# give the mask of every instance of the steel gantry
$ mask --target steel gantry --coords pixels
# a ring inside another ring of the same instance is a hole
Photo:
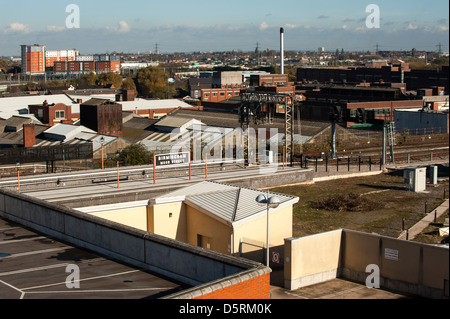
[[[241,118],[240,122],[243,129],[248,128],[252,122],[257,125],[267,123],[271,123],[274,115],[276,105],[280,105],[284,107],[285,119],[285,136],[284,140],[285,154],[285,162],[289,161],[293,166],[294,158],[294,110],[295,102],[292,93],[282,94],[284,93],[258,92],[245,93],[241,93],[241,99],[240,114]],[[245,143],[245,148],[247,147],[247,143]]]

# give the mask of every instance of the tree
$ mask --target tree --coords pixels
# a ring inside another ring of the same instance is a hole
[[[134,80],[129,76],[123,81],[122,85],[122,89],[125,90],[134,90],[135,94],[135,98],[137,95],[137,89]]]
[[[143,165],[152,164],[152,154],[141,144],[132,144],[124,149],[120,154],[118,160],[126,166]]]
[[[98,76],[98,83],[101,85],[107,85],[109,84],[114,85],[115,88],[120,89],[122,86],[122,82],[123,80],[121,75],[114,72],[110,72],[106,73],[103,73],[99,75]]]
[[[86,74],[83,77],[86,82],[87,85],[91,86],[96,85],[97,81],[97,75],[94,73],[91,72]]]
[[[137,86],[140,94],[145,97],[156,98],[165,98],[167,94],[167,83],[168,79],[163,69],[159,67],[148,67],[139,71],[137,75]]]

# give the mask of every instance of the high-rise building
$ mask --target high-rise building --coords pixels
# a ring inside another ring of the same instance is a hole
[[[84,56],[79,54],[79,51],[74,49],[68,50],[53,50],[47,51],[45,46],[36,44],[34,45],[21,45],[22,57],[22,73],[35,75],[44,74],[61,73],[82,74],[92,72],[98,73],[113,72],[120,74],[121,70],[121,66],[120,57],[106,54],[100,55],[90,55]]]
[[[21,45],[22,67],[22,74],[41,74],[45,73],[45,57],[46,47],[38,44],[32,45]]]
[[[48,67],[53,68],[54,66],[54,62],[61,61],[65,62],[76,61],[79,54],[80,53],[76,50],[55,50],[51,51],[46,51],[45,54],[45,66]]]

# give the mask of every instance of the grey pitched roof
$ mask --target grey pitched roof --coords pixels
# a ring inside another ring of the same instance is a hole
[[[197,209],[222,222],[232,225],[241,224],[259,217],[266,214],[266,206],[262,206],[256,202],[256,197],[262,194],[266,195],[268,191],[263,191],[210,181],[205,181],[200,183],[180,189],[160,197],[151,201],[155,204],[169,202],[170,200],[183,201]],[[289,205],[292,205],[298,202],[298,197],[270,192],[270,196],[275,195],[280,199],[281,203],[279,207],[280,209]]]

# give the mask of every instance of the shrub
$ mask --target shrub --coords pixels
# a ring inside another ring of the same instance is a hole
[[[329,211],[333,211],[344,212],[344,211],[353,212],[372,211],[381,207],[382,209],[383,203],[375,201],[363,196],[353,193],[346,194],[341,194],[332,196],[322,200],[317,201],[312,203],[313,208],[325,210]]]

